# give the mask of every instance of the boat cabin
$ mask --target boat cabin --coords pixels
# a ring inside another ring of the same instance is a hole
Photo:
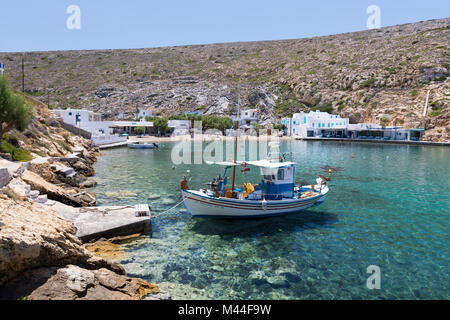
[[[254,161],[250,164],[261,167],[261,174],[263,179],[259,186],[260,187],[265,198],[272,200],[279,200],[285,197],[293,197],[294,193],[294,186],[295,168],[294,163],[288,162],[270,162],[266,160]]]

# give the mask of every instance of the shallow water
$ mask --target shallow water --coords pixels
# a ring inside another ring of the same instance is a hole
[[[122,262],[128,273],[159,284],[175,298],[254,299],[448,299],[450,286],[449,275],[450,152],[448,148],[430,147],[293,141],[282,143],[282,151],[292,151],[296,167],[296,182],[314,182],[318,174],[326,175],[328,166],[334,168],[329,196],[323,204],[298,213],[285,216],[253,220],[219,220],[190,217],[183,205],[164,213],[180,201],[179,183],[181,176],[189,169],[193,177],[189,187],[198,189],[224,169],[215,166],[201,165],[179,165],[172,168],[170,157],[173,144],[167,143],[159,150],[132,150],[125,148],[104,151],[95,167],[98,185],[93,189],[102,205],[149,203],[154,214],[152,238],[145,236],[124,245],[130,257]],[[370,264],[381,268],[381,289],[369,290],[365,283],[370,274],[365,271]],[[245,180],[258,181],[258,170],[252,170]]]

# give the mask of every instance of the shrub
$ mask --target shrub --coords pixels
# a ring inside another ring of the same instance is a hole
[[[32,160],[31,152],[27,150],[17,147],[11,144],[8,140],[4,139],[1,144],[0,147],[0,151],[2,152],[11,154],[13,158],[13,160],[18,161],[26,162]]]
[[[414,97],[418,95],[418,91],[416,90],[412,90],[410,93],[411,96]]]
[[[361,84],[361,88],[371,87],[375,82],[375,78],[371,78],[365,81]]]
[[[0,144],[4,134],[13,129],[21,131],[25,130],[31,121],[32,117],[32,111],[31,107],[25,104],[25,99],[21,96],[12,92],[8,79],[4,76],[0,76]]]

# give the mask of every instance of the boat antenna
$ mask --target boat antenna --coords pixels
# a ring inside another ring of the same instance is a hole
[[[238,131],[240,106],[240,91],[238,94],[238,106],[236,119],[235,126],[236,132],[234,146],[234,164],[233,169],[232,184],[232,188],[231,193],[233,196],[235,184],[236,162],[237,158],[237,145],[238,135],[239,131]]]

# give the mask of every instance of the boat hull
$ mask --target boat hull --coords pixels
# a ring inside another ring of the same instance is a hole
[[[265,201],[243,200],[224,198],[216,198],[206,195],[199,191],[189,190],[182,190],[183,199],[186,207],[190,214],[194,216],[215,217],[224,217],[243,218],[254,217],[252,218],[280,215],[296,212],[306,209],[318,203],[322,202],[325,195],[328,191],[328,187],[325,187],[317,196],[309,198],[299,199],[290,199],[274,201]]]
[[[128,147],[134,149],[154,149],[154,145],[135,144],[128,144]]]

